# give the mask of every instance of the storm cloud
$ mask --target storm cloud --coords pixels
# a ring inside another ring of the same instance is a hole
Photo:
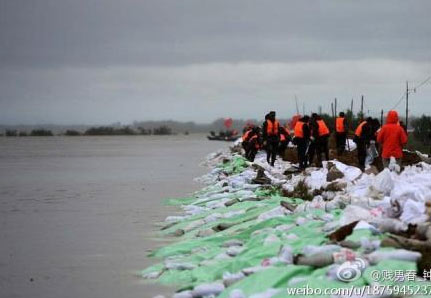
[[[72,0],[68,1],[50,0],[27,1],[21,0],[0,0],[0,123],[107,123],[118,121],[173,119],[206,122],[220,116],[259,118],[269,109],[274,109],[287,116],[295,111],[295,94],[308,113],[319,105],[328,111],[331,99],[337,97],[342,107],[347,107],[351,99],[364,94],[366,99],[366,110],[373,114],[392,108],[402,94],[408,79],[414,87],[431,74],[431,22],[429,17],[430,1],[204,1]],[[431,86],[426,84],[412,96],[411,113],[431,112],[431,107],[427,102],[431,94]]]

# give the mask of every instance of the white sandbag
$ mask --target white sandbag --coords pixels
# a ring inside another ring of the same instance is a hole
[[[270,298],[280,293],[281,291],[281,289],[277,289],[271,288],[269,289],[268,289],[263,292],[254,294],[249,297],[251,298]]]
[[[229,247],[226,251],[226,254],[232,257],[236,256],[241,253],[244,249],[243,247],[239,246],[233,246]]]
[[[324,245],[320,246],[312,245],[305,245],[302,250],[303,254],[306,255],[310,255],[324,253],[331,253],[336,252],[341,250],[341,247],[338,245]]]
[[[344,174],[343,180],[348,181],[353,181],[359,177],[362,173],[362,172],[359,168],[352,166],[347,165],[338,161],[330,161],[333,162],[335,164],[336,168]]]
[[[193,298],[193,295],[191,290],[185,290],[187,291],[178,292],[180,293],[176,293],[171,297],[176,298]]]
[[[284,245],[280,250],[278,257],[280,261],[281,262],[287,264],[293,264],[293,249],[292,247],[288,245]]]
[[[261,213],[258,217],[257,220],[257,222],[261,222],[272,218],[279,217],[283,217],[287,214],[291,213],[290,211],[285,208],[281,206],[279,206],[266,212]]]
[[[298,217],[295,221],[296,225],[300,226],[303,225],[309,221],[309,220],[303,217]]]
[[[157,279],[162,273],[162,271],[152,271],[154,272],[150,272],[143,275],[143,278],[146,279]]]
[[[380,246],[381,241],[379,240],[371,240],[365,237],[363,237],[360,239],[361,245],[361,247],[364,251],[364,253],[370,253],[378,249]]]
[[[410,199],[408,199],[405,203],[403,207],[403,211],[401,216],[400,219],[405,222],[414,224],[421,223],[427,221],[427,216],[425,213],[425,206],[424,202],[417,202]]]
[[[222,247],[228,247],[239,246],[243,246],[243,241],[236,239],[233,239],[225,241],[222,245]]]
[[[421,253],[402,249],[396,249],[398,250],[388,251],[375,251],[370,254],[366,256],[370,263],[370,264],[374,265],[384,260],[398,260],[403,261],[416,262],[420,257],[421,259]]]
[[[240,289],[235,289],[231,291],[229,295],[229,298],[246,298],[246,296],[242,290]]]
[[[377,175],[372,183],[372,188],[376,190],[385,195],[389,195],[394,186],[394,183],[391,176],[391,171],[390,173],[389,169],[384,169],[382,172]]]
[[[187,214],[191,215],[195,215],[199,214],[208,210],[209,209],[200,206],[190,205],[184,205],[183,208]]]
[[[372,164],[375,158],[377,158],[379,155],[376,148],[375,143],[375,141],[371,141],[369,146],[368,147],[366,151],[367,153],[365,163],[366,166],[368,166]]]
[[[223,282],[226,288],[237,282],[245,277],[244,273],[240,272],[236,273],[225,272],[224,274],[223,272]]]
[[[192,222],[191,222],[186,226],[185,226],[183,230],[186,232],[192,231],[193,230],[199,227],[200,227],[205,224],[205,221],[203,220],[197,220]]]
[[[293,233],[289,233],[289,234],[285,236],[286,239],[292,241],[294,241],[300,238],[295,234]]]
[[[192,270],[196,268],[196,265],[189,263],[184,263],[173,261],[166,260],[165,263],[165,268],[171,270]]]
[[[242,209],[244,210],[232,211],[227,212],[222,216],[225,218],[229,218],[239,215],[245,214],[246,212],[246,210]]]
[[[205,223],[209,223],[214,222],[224,217],[223,216],[223,215],[219,213],[213,213],[204,218]]]
[[[319,189],[323,187],[323,186],[327,184],[327,178],[328,170],[325,168],[320,168],[322,169],[312,171],[310,175],[311,176],[306,177],[305,180],[306,185],[311,189],[309,190]]]
[[[392,158],[391,156],[390,161],[388,166],[389,170],[394,171],[397,173],[399,173],[401,171],[401,167],[396,163],[396,160],[393,156]]]
[[[280,240],[276,235],[272,234],[269,235],[265,238],[264,243],[263,241],[264,246],[271,245],[269,244],[280,242]]]
[[[280,225],[275,228],[275,230],[283,232],[286,232],[290,230],[296,226],[292,224],[282,224],[284,225]]]
[[[172,223],[179,222],[186,219],[188,217],[186,216],[168,216],[167,218],[166,216],[165,222]]]
[[[371,222],[371,223],[376,226],[379,230],[379,231],[383,233],[387,232],[392,233],[397,233],[404,232],[408,230],[408,225],[405,223],[397,219],[389,218],[378,218]]]
[[[259,266],[249,267],[245,268],[241,270],[246,276],[250,275],[263,270],[267,269],[267,267],[265,267],[258,265]]]
[[[343,214],[340,219],[340,225],[342,226],[347,225],[353,222],[363,220],[367,222],[371,221],[373,218],[372,214],[370,214],[369,210],[366,209],[358,206],[352,205],[348,205],[345,209]]]
[[[351,139],[347,138],[346,140],[346,144],[345,147],[346,151],[354,151],[357,147],[356,143]]]
[[[202,284],[195,287],[192,292],[194,298],[195,297],[200,297],[214,295],[219,295],[225,288],[222,282],[215,282],[213,283]]]

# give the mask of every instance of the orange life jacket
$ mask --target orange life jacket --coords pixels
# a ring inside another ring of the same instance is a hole
[[[303,138],[304,136],[303,128],[304,122],[303,122],[299,120],[298,120],[295,125],[294,132],[295,137],[299,138]]]
[[[249,142],[251,142],[256,141],[255,144],[255,148],[258,149],[259,149],[259,142],[256,140],[258,139],[258,135],[256,134],[255,134],[250,138]]]
[[[270,136],[274,136],[279,134],[279,123],[276,119],[273,123],[272,121],[268,119],[267,122],[267,135]]]
[[[355,132],[355,134],[357,137],[361,137],[363,128],[364,125],[367,124],[367,121],[364,121],[360,123],[357,128]]]
[[[346,119],[343,117],[337,117],[336,120],[336,132],[339,133],[344,133],[345,131],[344,120]]]
[[[323,120],[317,120],[318,128],[319,137],[320,136],[330,135],[329,134],[330,132],[327,126]]]
[[[248,137],[252,130],[250,129],[246,131],[242,137],[242,140],[245,141],[246,141]]]

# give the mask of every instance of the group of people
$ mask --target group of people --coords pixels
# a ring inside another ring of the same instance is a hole
[[[320,115],[314,113],[310,116],[306,115],[301,117],[291,124],[281,125],[276,118],[276,113],[271,110],[265,117],[262,127],[250,125],[245,128],[242,138],[242,144],[245,151],[245,157],[252,162],[260,149],[265,149],[267,154],[267,162],[273,167],[277,156],[283,154],[290,142],[296,145],[300,169],[305,169],[317,159],[316,166],[321,166],[323,158],[329,161],[329,140],[331,132],[327,125]],[[356,144],[359,167],[364,171],[366,162],[367,153],[371,150],[375,151],[377,156],[380,150],[383,164],[386,168],[392,156],[396,161],[401,166],[402,150],[407,141],[407,129],[399,120],[397,111],[389,111],[386,120],[386,124],[382,126],[377,119],[369,117],[361,121],[355,130],[353,140]],[[335,127],[336,151],[338,156],[342,156],[346,149],[346,143],[349,147],[347,136],[349,129],[344,113],[342,111],[335,120]],[[293,127],[293,135],[289,129]]]

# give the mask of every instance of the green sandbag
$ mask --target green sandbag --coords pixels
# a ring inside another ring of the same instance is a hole
[[[247,160],[243,157],[238,155],[235,155],[230,161],[223,163],[219,164],[218,167],[222,168],[224,172],[225,172],[230,175],[235,174],[237,174],[243,172],[248,166]]]
[[[188,205],[196,201],[196,198],[194,197],[186,197],[182,198],[171,198],[164,200],[164,204],[168,206],[173,206]]]

